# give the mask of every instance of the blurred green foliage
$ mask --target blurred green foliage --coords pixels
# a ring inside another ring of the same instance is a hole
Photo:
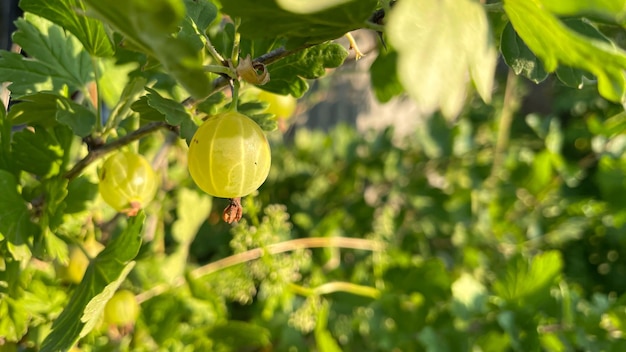
[[[364,130],[341,124],[325,132],[297,128],[288,133],[268,132],[274,156],[270,176],[259,191],[243,200],[245,218],[234,226],[221,222],[221,211],[228,203],[202,193],[189,177],[186,162],[187,144],[201,120],[231,105],[223,75],[237,75],[228,64],[236,48],[266,63],[272,78],[267,89],[299,96],[308,94],[309,80],[321,78],[346,60],[347,50],[329,40],[358,27],[381,30],[382,19],[363,22],[394,2],[324,0],[337,8],[318,13],[290,13],[273,0],[264,0],[265,8],[252,1],[142,0],[103,2],[88,0],[22,0],[24,15],[13,38],[28,54],[0,51],[0,69],[14,100],[8,111],[0,111],[0,351],[312,351],[626,351],[626,197],[626,119],[624,93],[623,9],[592,0],[576,7],[566,1],[512,0],[482,4],[467,0],[460,6],[450,1],[404,1],[389,21],[390,48],[370,67],[372,91],[383,102],[408,93],[444,112],[405,118],[420,119],[416,131]],[[115,149],[131,149],[147,157],[159,174],[160,184],[155,200],[132,219],[114,211],[98,196],[99,157]],[[100,319],[106,303],[119,287],[133,292],[142,310],[136,323],[123,326],[107,324]],[[107,246],[89,261],[82,283],[71,284],[60,274],[71,259],[69,248],[83,248],[94,240]],[[268,131],[278,124],[261,102],[242,99],[237,106]],[[427,49],[412,45],[417,31],[439,46],[439,55],[422,55]],[[404,9],[427,9],[442,21],[424,18],[422,27]],[[475,24],[482,38],[471,45],[457,39]],[[498,48],[512,71],[495,70]],[[466,93],[468,75],[472,76],[482,98]],[[543,85],[528,85],[516,73]],[[602,23],[579,16],[594,13]],[[227,15],[244,17],[225,24]],[[601,54],[587,59],[588,49]],[[467,17],[467,8],[481,16]],[[562,22],[557,15],[576,17]]]
[[[579,350],[618,351],[626,347],[622,335],[624,327],[624,229],[622,198],[624,191],[623,125],[625,114],[609,115],[620,109],[597,98],[590,89],[579,92],[573,100],[567,87],[553,83],[560,94],[553,116],[516,114],[506,150],[496,151],[501,107],[487,107],[475,100],[453,126],[438,115],[426,120],[417,131],[404,138],[394,137],[393,128],[362,133],[342,124],[328,133],[298,129],[291,140],[274,139],[274,160],[271,175],[255,197],[244,202],[249,219],[230,230],[224,225],[208,226],[196,238],[192,251],[200,262],[222,256],[229,242],[234,252],[291,239],[349,237],[385,242],[385,250],[372,252],[326,248],[268,258],[220,273],[219,283],[228,275],[229,288],[216,290],[236,303],[229,304],[230,315],[269,328],[276,350],[286,350],[289,345],[308,351],[316,340],[318,350],[324,350],[321,335],[312,331],[322,323],[342,350],[388,351],[393,350],[458,351],[479,348],[486,351]],[[292,287],[290,283],[311,288],[330,282],[346,282],[377,289],[377,299],[348,291],[318,295]],[[494,165],[494,153],[503,152],[503,163]]]

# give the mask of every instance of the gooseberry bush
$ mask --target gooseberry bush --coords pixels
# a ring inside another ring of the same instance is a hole
[[[502,1],[442,0],[114,0],[20,0],[23,15],[15,20],[12,49],[0,51],[1,108],[0,113],[0,349],[10,351],[194,350],[199,351],[540,351],[621,351],[626,349],[626,239],[625,97],[626,93],[625,8],[623,1],[508,0]],[[372,92],[379,103],[415,101],[421,114],[401,117],[418,121],[418,129],[398,138],[392,130],[358,131],[344,124],[325,132],[286,128],[286,119],[311,107],[311,89],[357,67],[356,58],[375,57],[367,71]],[[375,38],[376,47],[361,53],[355,31]]]

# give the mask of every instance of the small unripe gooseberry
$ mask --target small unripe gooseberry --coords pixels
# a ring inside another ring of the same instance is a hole
[[[138,316],[140,308],[135,296],[131,291],[125,290],[118,290],[107,303],[104,310],[104,321],[108,324],[119,326],[125,326],[130,324],[134,324]]]
[[[77,284],[81,282],[89,263],[89,259],[79,247],[75,245],[71,245],[69,249],[69,261],[67,266],[57,264],[56,267],[58,275],[62,280],[70,283]],[[104,248],[104,245],[95,240],[89,240],[82,245],[84,249],[92,258],[97,256]]]
[[[278,119],[288,119],[294,114],[297,104],[297,99],[289,95],[281,95],[262,90],[260,90],[257,96],[259,100],[267,102],[268,106],[266,112],[270,113],[275,114]]]
[[[243,197],[258,189],[266,179],[269,173],[271,162],[270,146],[261,128],[252,120],[243,114],[233,111],[229,111],[212,116],[208,119],[198,128],[191,141],[188,154],[188,165],[191,176],[197,185],[205,192],[216,197],[227,198]]]

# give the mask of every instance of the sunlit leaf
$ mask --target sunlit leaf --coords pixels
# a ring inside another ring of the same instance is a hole
[[[230,0],[222,2],[224,12],[233,17],[241,17],[241,24],[240,29],[242,36],[252,38],[265,38],[286,37],[294,40],[294,45],[310,44],[319,43],[340,37],[346,33],[362,26],[372,13],[377,4],[376,0],[327,0],[316,2],[285,0]],[[280,7],[278,2],[290,9],[296,10],[300,13],[294,13]],[[333,7],[325,9],[328,5]]]
[[[0,320],[0,333],[3,338],[11,342],[19,342],[28,330],[29,316],[29,312],[23,305],[23,303],[7,296],[0,297],[0,314],[4,318]]]
[[[31,58],[27,58],[16,53],[0,52],[0,75],[4,80],[12,83],[10,87],[12,94],[17,97],[43,90],[61,91],[64,85],[69,86],[70,90],[83,89],[89,81],[93,80],[92,64],[89,56],[74,37],[66,34],[62,28],[40,17],[30,15],[23,19],[17,19],[16,24],[18,29],[13,36],[14,42],[20,45]]]
[[[130,219],[124,231],[112,239],[105,248],[90,264],[81,283],[74,292],[67,306],[53,324],[51,333],[43,340],[42,351],[56,351],[69,349],[79,338],[89,332],[106,303],[135,264],[131,261],[138,253],[141,242],[141,231],[145,217],[142,212],[138,215]]]
[[[391,43],[398,53],[398,74],[401,82],[409,94],[425,112],[432,112],[439,108],[448,119],[455,117],[461,110],[464,104],[468,82],[467,78],[469,73],[479,94],[486,102],[490,101],[497,55],[492,40],[486,14],[479,3],[469,0],[457,0],[431,1],[409,0],[399,2],[392,8],[387,25],[387,34]]]
[[[47,129],[40,127],[36,127],[33,131],[25,129],[15,134],[13,141],[13,155],[16,165],[22,169],[43,177],[47,177],[58,174],[62,171],[61,166],[63,162],[64,151],[60,142],[53,133]]]
[[[626,52],[605,42],[586,37],[570,29],[540,4],[539,0],[506,0],[504,7],[515,30],[533,52],[543,60],[545,69],[549,72],[555,71],[560,64],[582,69],[594,74],[598,80],[598,90],[603,97],[614,102],[623,102],[626,97]]]
[[[184,3],[176,0],[160,0],[156,1],[140,0],[113,0],[105,3],[97,0],[84,0],[88,5],[88,12],[110,25],[119,32],[139,50],[156,58],[173,77],[191,94],[197,98],[204,98],[213,90],[208,76],[203,69],[203,59],[201,53],[194,44],[183,37],[179,38],[171,36],[177,32],[185,17],[186,9]]]
[[[541,4],[551,12],[564,16],[587,15],[595,16],[614,21],[621,24],[624,24],[626,20],[626,1],[622,0],[579,0],[575,1],[565,0],[541,0]]]
[[[563,260],[559,251],[548,251],[537,255],[529,261],[521,257],[510,261],[507,265],[503,276],[494,283],[494,292],[512,304],[521,306],[525,305],[537,307],[550,298],[550,289],[560,275],[563,267]]]
[[[86,9],[82,0],[59,0],[52,2],[44,0],[21,0],[19,5],[22,9],[47,19],[64,28],[77,37],[83,45],[87,52],[93,56],[106,57],[113,55],[113,46],[106,32],[102,23],[94,19],[85,16]]]

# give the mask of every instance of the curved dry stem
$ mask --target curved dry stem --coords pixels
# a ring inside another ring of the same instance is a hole
[[[319,248],[340,248],[373,251],[382,251],[385,247],[384,243],[377,241],[364,239],[341,237],[316,237],[314,238],[304,238],[291,240],[269,245],[264,248],[256,248],[221,259],[198,268],[192,271],[189,275],[192,279],[197,279],[219,271],[223,269],[254,260],[258,259],[265,255],[270,255],[293,251],[300,249]],[[170,284],[160,284],[136,296],[139,303],[143,302],[151,298],[159,295],[174,287],[182,286],[185,282],[184,278],[180,277]]]
[[[372,287],[350,283],[350,282],[335,281],[333,282],[328,282],[313,288],[307,288],[294,284],[290,284],[288,287],[296,293],[306,297],[315,296],[320,296],[339,292],[343,292],[374,299],[379,298],[381,294],[380,290]]]

